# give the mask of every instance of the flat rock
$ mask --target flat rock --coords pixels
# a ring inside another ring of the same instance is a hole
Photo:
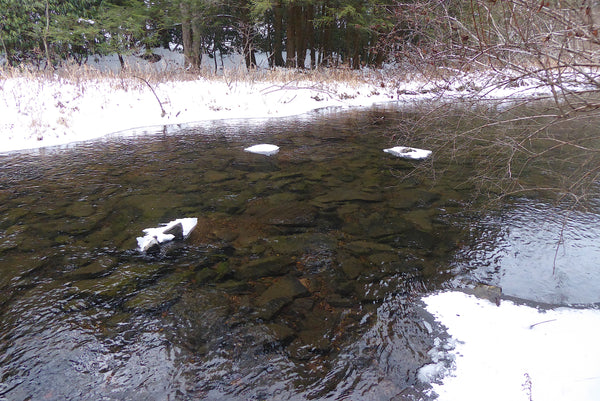
[[[290,301],[297,297],[305,296],[309,294],[308,290],[297,278],[289,276],[280,278],[276,281],[262,294],[258,297],[257,302],[259,305],[263,305],[275,299],[285,298],[290,300]]]

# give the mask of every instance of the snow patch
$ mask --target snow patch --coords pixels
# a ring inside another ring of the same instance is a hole
[[[258,144],[244,149],[244,151],[252,153],[266,155],[266,156],[270,156],[278,153],[280,148],[278,146],[270,144]]]
[[[432,151],[428,150],[421,149],[401,146],[385,149],[383,151],[391,154],[397,157],[415,160],[420,160],[428,158],[431,155]]]
[[[99,138],[114,133],[143,134],[160,132],[164,127],[210,120],[225,119],[282,117],[302,114],[312,110],[333,107],[365,107],[392,101],[404,102],[436,98],[453,99],[476,94],[483,102],[487,99],[501,99],[505,101],[551,93],[550,88],[532,79],[514,80],[509,73],[481,73],[465,74],[450,81],[437,81],[411,76],[402,81],[391,79],[385,84],[377,71],[364,70],[364,75],[357,71],[357,82],[316,81],[294,80],[284,83],[255,80],[205,79],[201,73],[197,79],[188,81],[165,81],[153,84],[151,88],[139,79],[104,78],[75,81],[57,79],[6,78],[0,88],[0,153],[64,145]],[[123,56],[128,70],[144,72],[177,72],[183,70],[183,55],[178,48],[152,50],[161,59],[154,63],[140,58],[143,52]],[[210,60],[201,67],[225,78],[227,70],[235,74],[245,69],[243,56],[239,55],[221,55]],[[117,73],[122,69],[117,55],[91,57],[86,66],[90,68]],[[586,82],[577,82],[574,75],[573,88],[586,88]],[[259,69],[268,67],[266,54],[259,62]],[[400,156],[415,159],[427,157],[415,154],[416,157]],[[569,76],[561,72],[561,79]],[[81,20],[83,24],[92,20]]]
[[[142,252],[146,252],[159,244],[171,241],[178,237],[170,232],[176,232],[177,226],[181,224],[181,233],[182,239],[187,238],[193,229],[197,226],[198,218],[183,218],[181,219],[177,219],[156,228],[147,228],[142,231],[146,234],[142,237],[137,237],[138,250]]]
[[[533,400],[556,401],[572,400],[585,401],[597,400],[600,393],[600,348],[597,344],[597,338],[600,331],[600,309],[584,309],[560,308],[545,311],[503,300],[500,306],[461,292],[444,292],[423,298],[426,307],[447,330],[452,337],[451,342],[439,340],[430,355],[434,363],[423,368],[418,375],[422,381],[430,382],[440,401],[451,400],[528,401]]]

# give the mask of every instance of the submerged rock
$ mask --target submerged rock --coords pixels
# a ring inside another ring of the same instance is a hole
[[[285,276],[273,283],[257,300],[258,304],[263,304],[278,298],[294,298],[308,295],[308,290],[296,277]]]
[[[318,204],[323,204],[343,202],[361,201],[364,202],[379,202],[383,200],[383,196],[381,193],[369,192],[371,191],[352,188],[338,188],[338,189],[317,197],[313,200]]]
[[[72,271],[65,274],[66,278],[90,277],[99,276],[104,274],[111,269],[117,265],[118,259],[114,257],[104,255],[98,257],[86,264],[79,267]]]
[[[259,316],[266,320],[270,320],[284,307],[292,303],[295,298],[301,297],[309,295],[309,291],[296,277],[287,276],[280,279],[275,282],[257,298],[256,303],[260,307]]]
[[[264,326],[269,330],[273,337],[276,342],[285,343],[291,340],[295,335],[295,331],[288,327],[282,324],[271,323]]]
[[[187,282],[193,272],[189,271],[182,271],[162,278],[152,285],[139,290],[137,294],[125,301],[123,305],[126,309],[137,309],[149,311],[152,310],[157,310],[166,305],[173,303],[181,296],[183,284]]]
[[[294,262],[289,257],[279,256],[272,256],[251,261],[244,265],[240,266],[235,269],[235,276],[240,279],[254,279],[262,277],[283,275],[289,272],[290,268]]]

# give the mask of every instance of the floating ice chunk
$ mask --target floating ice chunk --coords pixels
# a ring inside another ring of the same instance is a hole
[[[146,252],[154,248],[155,249],[162,243],[174,240],[175,239],[184,239],[188,237],[192,230],[196,227],[198,219],[196,218],[185,218],[174,220],[162,226],[154,228],[147,228],[142,231],[146,234],[142,237],[137,237],[138,249],[142,252]]]
[[[264,155],[269,156],[273,155],[279,152],[279,147],[275,145],[269,144],[258,144],[244,149],[244,151],[252,153],[260,154]]]
[[[398,157],[416,160],[420,160],[425,159],[431,155],[432,151],[428,150],[421,149],[409,147],[398,146],[392,148],[384,149],[384,152],[389,153],[393,155]]]

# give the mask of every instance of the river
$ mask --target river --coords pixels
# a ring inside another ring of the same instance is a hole
[[[417,379],[418,368],[429,362],[428,350],[442,330],[424,310],[419,297],[434,291],[480,282],[502,286],[506,294],[536,302],[558,304],[599,302],[600,274],[596,266],[599,215],[591,211],[569,211],[538,197],[514,198],[494,210],[474,208],[472,185],[460,186],[472,172],[465,168],[436,177],[411,173],[416,167],[427,169],[433,161],[407,161],[382,152],[393,143],[399,113],[393,106],[363,110],[323,111],[294,118],[257,120],[220,121],[163,130],[141,137],[118,136],[56,149],[1,155],[0,186],[0,400],[287,400],[328,399],[367,400],[422,399],[428,386]],[[152,256],[140,253],[135,244],[143,229],[185,217],[198,217],[198,225],[186,241],[174,241]],[[278,144],[281,152],[269,157],[242,151],[257,142]],[[410,146],[423,147],[417,138]]]

